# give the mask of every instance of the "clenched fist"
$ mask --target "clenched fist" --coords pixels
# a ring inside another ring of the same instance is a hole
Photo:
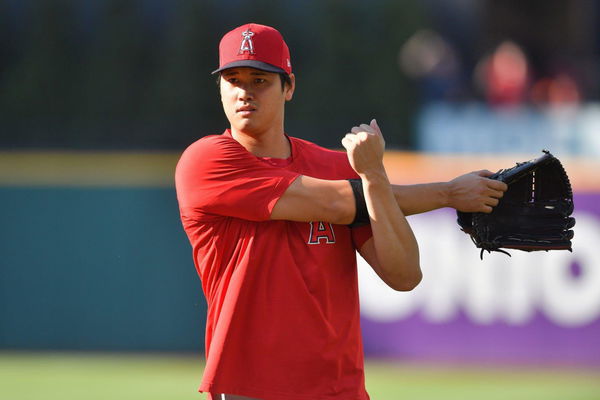
[[[351,129],[351,133],[347,133],[342,140],[342,144],[347,151],[349,161],[353,169],[360,175],[367,174],[372,171],[381,171],[383,168],[383,156],[385,148],[385,142],[380,129],[374,118],[369,125],[363,124],[356,126]]]

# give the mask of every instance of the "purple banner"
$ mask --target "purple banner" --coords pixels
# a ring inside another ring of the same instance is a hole
[[[429,361],[549,364],[562,365],[600,365],[600,230],[600,194],[580,194],[575,196],[575,217],[577,221],[572,251],[532,252],[510,251],[511,257],[499,253],[485,254],[481,261],[478,250],[456,224],[454,211],[444,210],[408,217],[419,242],[424,280],[414,291],[405,293],[395,292],[385,286],[362,260],[359,265],[363,335],[366,355]]]

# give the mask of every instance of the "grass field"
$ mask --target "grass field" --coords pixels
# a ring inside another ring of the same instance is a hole
[[[195,391],[201,375],[202,367],[199,356],[94,354],[86,353],[36,353],[0,352],[0,400],[7,400],[121,400],[164,400],[205,399],[204,395],[199,394]],[[412,365],[369,361],[367,365],[367,386],[372,400],[410,399],[415,400],[468,400],[472,399],[501,400],[600,400],[600,370],[497,368],[490,368]]]

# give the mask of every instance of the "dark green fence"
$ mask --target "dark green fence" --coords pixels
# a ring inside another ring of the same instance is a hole
[[[204,337],[204,321],[206,309],[200,283],[193,266],[190,246],[180,225],[174,188],[112,188],[0,187],[0,348],[11,349],[144,350],[194,351],[202,348]]]

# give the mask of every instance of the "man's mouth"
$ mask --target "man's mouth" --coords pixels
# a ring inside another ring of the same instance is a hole
[[[257,110],[256,109],[254,106],[247,105],[245,105],[240,107],[235,111],[243,115],[248,115],[253,112]]]

